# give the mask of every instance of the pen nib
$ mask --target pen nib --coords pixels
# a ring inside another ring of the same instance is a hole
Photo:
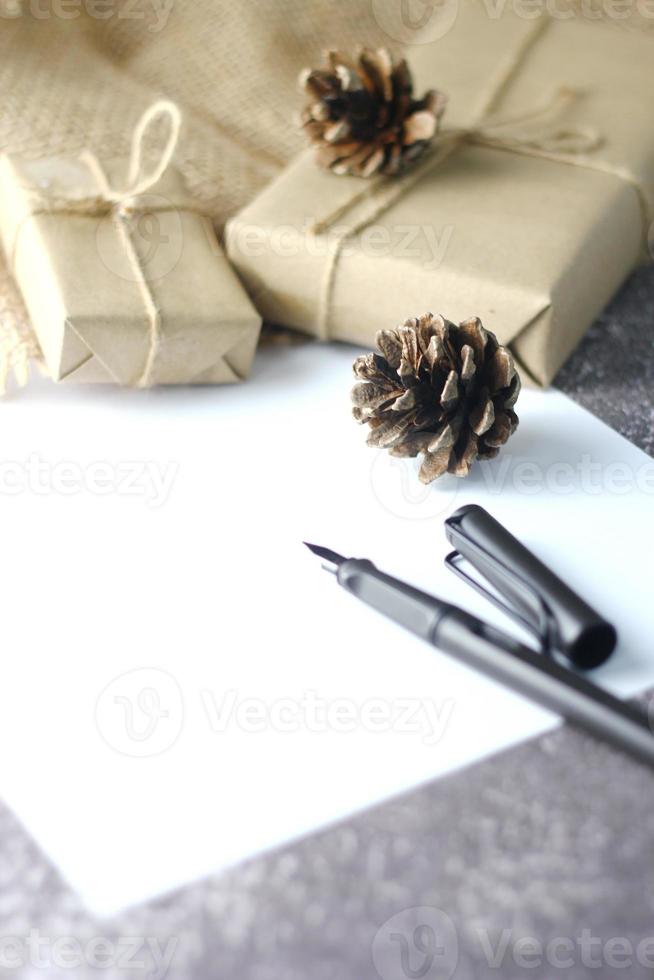
[[[341,555],[327,548],[306,542],[303,542],[310,551],[322,559],[324,568],[328,571],[335,573],[337,569],[346,559]]]

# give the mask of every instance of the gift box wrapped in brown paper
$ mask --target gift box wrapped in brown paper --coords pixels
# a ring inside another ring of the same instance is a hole
[[[435,42],[410,46],[407,54],[419,94],[428,87],[447,92],[449,102],[442,127],[474,132],[490,117],[507,119],[504,143],[493,146],[462,143],[438,160],[438,148],[400,178],[339,176],[319,168],[307,150],[228,224],[227,252],[263,317],[326,338],[371,345],[376,332],[430,309],[458,321],[475,314],[513,350],[526,376],[539,385],[548,384],[596,316],[645,253],[650,203],[654,189],[654,129],[647,95],[654,83],[654,49],[649,38],[581,18],[533,20],[512,7],[465,0],[450,30]],[[557,89],[575,93],[551,119],[534,108],[556,102]],[[509,120],[523,117],[524,125],[518,134]]]
[[[60,382],[109,382],[132,385],[235,382],[247,375],[255,352],[261,321],[219,246],[211,224],[189,200],[180,174],[170,167],[138,200],[131,216],[108,206],[104,215],[95,214],[93,202],[86,213],[76,204],[101,196],[93,170],[83,159],[51,158],[30,161],[7,155],[0,159],[0,231],[6,256],[24,298],[50,376]],[[102,162],[102,171],[119,186],[124,177],[127,161]]]

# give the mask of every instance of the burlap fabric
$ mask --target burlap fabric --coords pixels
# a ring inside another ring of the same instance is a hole
[[[389,36],[387,10],[398,7],[401,0],[116,0],[109,2],[45,0],[0,0],[0,149],[32,157],[75,154],[87,147],[101,159],[127,155],[133,128],[144,108],[156,98],[166,96],[178,102],[184,114],[184,129],[175,160],[194,195],[214,219],[218,230],[302,148],[304,142],[294,119],[300,102],[296,80],[301,67],[319,62],[324,48],[384,44],[397,54],[402,49],[397,37]],[[23,377],[27,360],[38,353],[24,310],[4,268],[0,267],[0,381],[12,369]],[[652,29],[654,21],[642,18],[635,3],[629,19],[615,19],[616,26]],[[601,17],[607,9],[605,0],[573,0]]]

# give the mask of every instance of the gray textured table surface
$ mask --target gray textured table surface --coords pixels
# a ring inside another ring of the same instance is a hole
[[[166,974],[172,980],[219,978],[245,980],[434,980],[503,977],[645,977],[654,974],[654,779],[647,769],[566,727],[373,809],[329,830],[105,922],[93,921],[10,813],[0,808],[0,975],[27,977],[163,977],[162,955],[171,958]],[[654,453],[654,269],[637,273],[594,327],[557,380],[557,385],[649,453]],[[26,937],[32,929],[48,942],[30,965],[18,969],[10,937]],[[115,947],[86,946],[85,963],[109,964],[101,970],[73,965],[78,957],[67,936],[83,944],[102,937]]]

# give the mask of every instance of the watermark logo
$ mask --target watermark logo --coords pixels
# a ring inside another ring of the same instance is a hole
[[[498,21],[508,13],[525,21],[535,21],[545,17],[557,21],[583,20],[594,22],[603,21],[624,23],[632,19],[638,21],[654,21],[654,0],[482,0],[482,10],[490,21]],[[371,0],[373,15],[378,25],[391,41],[406,45],[419,45],[430,44],[443,38],[456,26],[460,5],[459,0]]]
[[[575,460],[555,460],[544,464],[526,456],[514,455],[506,449],[497,460],[475,462],[475,486],[494,496],[517,494],[521,496],[536,496],[544,494],[564,497],[580,493],[590,497],[605,496],[625,496],[631,494],[654,495],[654,462],[648,459],[636,467],[622,460],[600,461],[585,453]],[[380,505],[394,516],[408,520],[431,520],[451,511],[461,490],[468,491],[469,485],[453,476],[447,474],[430,485],[423,485],[418,478],[421,456],[413,458],[392,457],[384,450],[378,450],[371,463],[370,478],[373,492]]]
[[[184,716],[184,706],[182,693],[179,684],[171,674],[158,668],[138,668],[115,678],[103,691],[97,701],[95,713],[96,726],[101,736],[108,746],[123,755],[140,758],[151,757],[162,754],[174,745],[182,731]]]
[[[392,41],[407,45],[428,44],[443,38],[453,27],[457,19],[459,11],[459,0],[390,0],[371,0],[373,16],[381,29]]]
[[[421,483],[418,476],[421,464],[421,457],[407,458],[389,456],[385,450],[381,450],[376,453],[371,466],[370,478],[373,494],[384,509],[394,516],[407,520],[435,520],[453,509],[462,482],[453,476],[446,476],[436,485],[425,485]]]
[[[117,220],[122,223],[125,240],[122,247],[116,246],[116,226],[114,221],[99,221],[96,230],[96,247],[101,260],[107,269],[119,278],[131,282],[155,282],[169,275],[180,261],[183,250],[183,230],[181,217],[177,209],[163,197],[149,193],[138,196],[138,210],[119,212]]]
[[[372,957],[374,966],[381,980],[450,980],[454,975],[458,962],[458,935],[451,918],[443,911],[435,907],[423,906],[403,910],[387,920],[376,933],[372,945]]]
[[[499,976],[533,975],[532,971],[546,968],[551,975],[570,976],[569,971],[579,968],[595,971],[601,976],[613,975],[616,970],[654,969],[654,937],[646,935],[637,940],[619,935],[602,937],[586,926],[573,935],[555,935],[544,938],[517,932],[510,928],[498,929],[468,925],[466,929],[466,944],[476,963],[484,963],[488,970]],[[372,946],[372,957],[375,968],[381,980],[451,980],[457,970],[459,955],[458,932],[452,920],[442,909],[422,906],[403,910],[387,920],[375,935]]]
[[[173,747],[180,735],[189,711],[195,712],[208,733],[219,737],[234,731],[249,735],[272,734],[282,736],[297,734],[346,736],[358,731],[380,736],[388,733],[412,736],[430,749],[440,743],[449,727],[456,705],[453,698],[445,698],[438,702],[424,697],[372,697],[362,700],[346,697],[325,697],[315,690],[305,690],[299,695],[266,699],[250,695],[243,695],[233,688],[220,692],[204,688],[185,698],[174,676],[158,668],[138,668],[113,679],[104,689],[97,700],[95,714],[96,727],[108,746],[123,755],[142,758],[160,755]]]

